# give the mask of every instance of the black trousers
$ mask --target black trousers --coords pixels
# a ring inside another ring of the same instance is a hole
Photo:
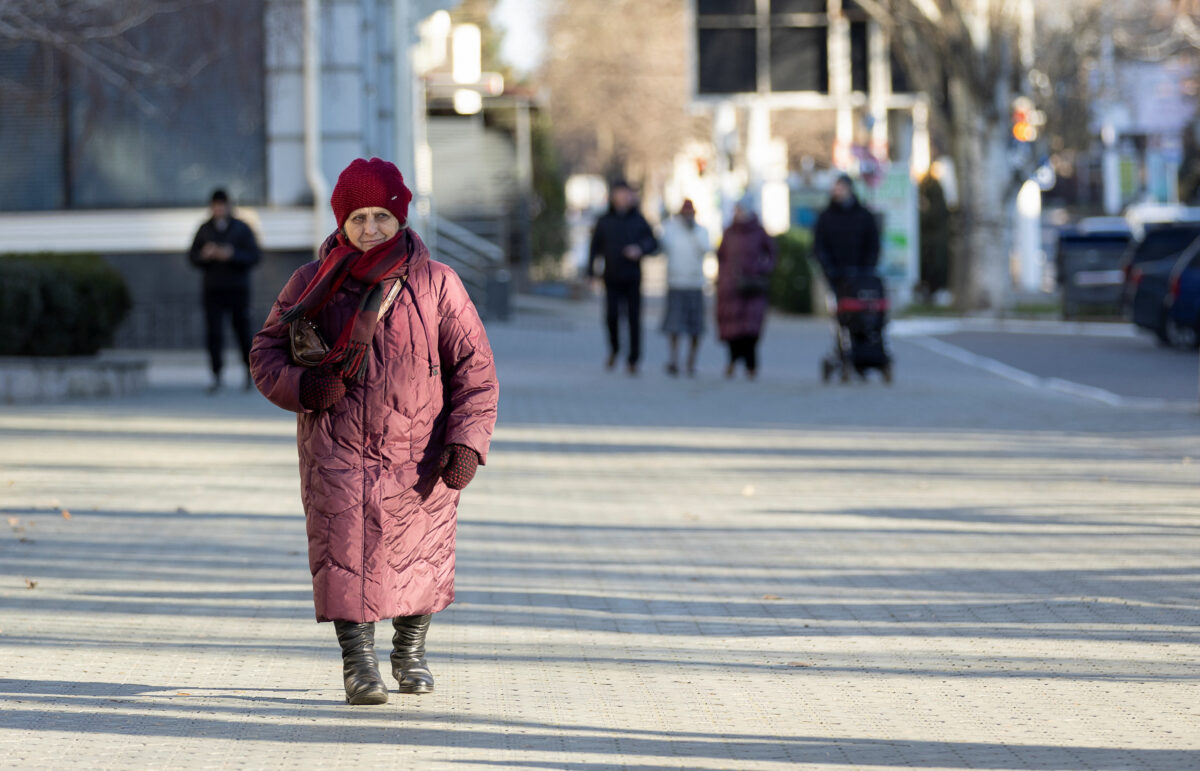
[[[250,291],[234,290],[204,291],[203,300],[205,316],[207,345],[213,374],[218,377],[223,367],[224,328],[226,315],[231,317],[234,332],[241,351],[243,361],[248,368],[252,334],[250,319]]]
[[[753,372],[757,370],[757,347],[759,340],[758,335],[736,337],[728,341],[730,367],[740,359],[744,360],[746,369]]]
[[[628,363],[637,364],[640,358],[642,300],[639,282],[621,282],[611,281],[606,283],[606,319],[610,350],[614,356],[620,351],[620,317],[623,312],[627,317],[629,333],[629,346]]]

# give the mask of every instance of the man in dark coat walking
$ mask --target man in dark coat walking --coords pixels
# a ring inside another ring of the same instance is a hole
[[[627,363],[629,374],[636,374],[640,354],[641,332],[641,258],[658,250],[658,243],[649,224],[635,207],[635,194],[631,187],[621,180],[612,185],[609,210],[598,219],[593,232],[589,256],[589,274],[596,277],[600,258],[604,261],[603,275],[606,292],[606,319],[610,351],[606,365],[610,370],[615,366],[620,347],[620,317],[623,311],[627,318],[630,338]]]
[[[208,392],[213,393],[220,389],[223,364],[224,326],[226,316],[230,315],[247,373],[244,387],[248,390],[254,386],[249,374],[249,357],[253,332],[249,317],[250,295],[250,271],[260,260],[260,250],[253,232],[246,223],[232,216],[226,191],[219,189],[213,192],[210,201],[211,218],[200,226],[189,252],[190,261],[203,271],[202,299],[206,322],[206,335],[213,379]]]
[[[861,204],[854,192],[852,179],[842,174],[834,184],[829,205],[819,216],[815,227],[813,251],[831,286],[836,287],[841,279],[860,273],[873,273],[878,263],[880,248],[880,234],[874,214]]]

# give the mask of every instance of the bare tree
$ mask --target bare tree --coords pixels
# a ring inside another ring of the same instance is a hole
[[[1022,50],[1028,0],[858,0],[858,4],[891,32],[898,57],[915,88],[931,96],[933,122],[946,141],[957,171],[961,239],[952,271],[956,298],[963,308],[1003,308],[1010,300],[1008,220],[1010,205],[1024,176],[1015,169],[1010,153],[1012,101],[1028,83],[1030,50]]]
[[[548,48],[541,78],[547,89],[556,140],[565,163],[570,170],[625,176],[651,186],[658,182],[688,138],[705,135],[704,122],[693,117],[688,111],[687,36],[683,4],[677,0],[613,0],[609,2],[571,2],[560,0],[552,9],[548,19]]]
[[[1113,40],[1122,54],[1133,59],[1162,61],[1187,50],[1200,49],[1200,0],[1111,0],[1105,6],[1111,20]]]
[[[157,17],[215,2],[215,0],[0,0],[0,41],[37,43],[57,52],[106,82],[133,94],[143,109],[153,113],[153,106],[137,94],[136,81],[147,78],[154,78],[177,84],[186,83],[206,66],[216,51],[194,57],[183,70],[168,69],[161,62],[145,55],[129,39],[129,35]]]

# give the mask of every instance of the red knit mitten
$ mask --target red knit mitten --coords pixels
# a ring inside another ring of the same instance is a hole
[[[304,370],[300,378],[299,396],[301,404],[307,409],[318,411],[330,408],[345,396],[346,388],[341,374],[330,367],[318,367]]]
[[[480,461],[479,455],[471,448],[458,444],[451,444],[446,446],[440,456],[438,465],[439,473],[446,485],[451,489],[460,490],[466,487],[474,477]]]

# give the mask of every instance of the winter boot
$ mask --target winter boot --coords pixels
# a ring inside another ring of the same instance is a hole
[[[415,694],[428,693],[434,691],[434,681],[425,659],[425,648],[426,636],[431,620],[431,614],[397,617],[393,619],[394,632],[393,641],[394,648],[391,657],[392,672],[398,683],[400,693]]]
[[[388,701],[388,691],[379,671],[374,648],[374,623],[355,623],[344,621],[334,621],[334,627],[342,650],[344,683],[347,703],[354,705],[368,705],[383,704]]]

